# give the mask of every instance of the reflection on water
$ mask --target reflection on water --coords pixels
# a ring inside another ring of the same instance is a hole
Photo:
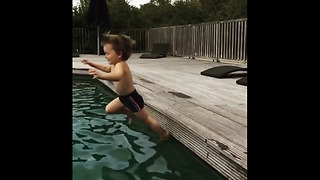
[[[207,180],[224,179],[191,153],[182,145],[173,138],[163,142],[159,141],[157,135],[145,125],[138,120],[129,126],[127,120],[127,116],[123,114],[106,114],[104,108],[110,101],[116,97],[112,91],[107,91],[95,80],[88,79],[82,80],[73,79],[73,86],[73,160],[73,179],[78,180],[176,180],[181,179],[186,180]]]

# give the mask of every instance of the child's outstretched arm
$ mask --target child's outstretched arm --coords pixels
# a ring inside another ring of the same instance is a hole
[[[118,81],[122,79],[124,75],[124,70],[122,66],[120,65],[116,65],[118,66],[115,66],[113,70],[109,73],[105,73],[101,71],[94,69],[89,69],[89,74],[94,76],[94,78],[97,78],[105,80],[114,81]]]
[[[90,66],[105,72],[110,72],[111,70],[111,65],[96,63],[90,61],[86,59],[84,59],[80,61],[84,64],[86,64]]]

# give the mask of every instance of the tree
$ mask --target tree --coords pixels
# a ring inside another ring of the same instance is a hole
[[[131,7],[127,2],[126,0],[116,0],[108,2],[109,9],[109,13],[111,28],[119,29],[120,28],[130,28],[131,24],[131,15],[132,17],[131,11]]]
[[[73,14],[73,27],[85,27],[86,25],[85,23],[88,10],[89,6],[89,4],[90,0],[80,0],[80,4],[77,6],[73,6],[72,10]]]
[[[149,3],[142,5],[140,9],[141,13],[141,18],[146,20],[145,21],[145,28],[150,28],[154,27],[167,26],[172,25],[171,21],[174,17],[175,16],[174,11],[175,11],[173,6],[172,5],[170,0],[151,0],[150,3]]]
[[[204,14],[208,14],[206,15],[208,16],[204,17],[204,21],[217,21],[233,19],[243,18],[247,17],[247,0],[198,0],[201,5],[201,9],[202,9]]]
[[[220,10],[219,16],[222,17],[223,20],[233,19],[237,19],[246,18],[247,16],[247,0],[228,0],[223,6],[221,12]]]
[[[204,15],[199,2],[196,0],[189,0],[185,1],[178,1],[174,2],[174,4],[175,14],[174,19],[171,24],[174,25],[197,24],[195,23],[203,22],[204,18],[203,19]]]
[[[172,5],[171,0],[150,0],[150,2],[143,5],[139,8],[137,8],[128,4],[128,0],[107,0],[111,27],[113,29],[136,28],[148,28],[179,25],[190,24],[195,24],[212,21],[217,21],[233,19],[246,18],[247,16],[247,0],[176,0]],[[86,27],[86,17],[90,0],[80,0],[80,4],[73,8],[73,27]]]

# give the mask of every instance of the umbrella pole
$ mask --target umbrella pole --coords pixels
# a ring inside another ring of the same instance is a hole
[[[100,42],[99,44],[99,24],[97,27],[97,50],[98,56],[100,56],[99,49],[100,49],[99,46]]]

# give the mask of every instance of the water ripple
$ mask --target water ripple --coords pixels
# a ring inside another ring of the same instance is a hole
[[[129,168],[130,164],[137,165],[145,162],[156,154],[156,150],[153,148],[157,145],[149,139],[150,137],[140,132],[131,129],[124,123],[127,123],[127,116],[123,114],[106,114],[104,107],[105,105],[100,103],[106,101],[100,92],[96,98],[91,96],[98,94],[93,92],[96,88],[85,88],[81,89],[74,85],[73,94],[73,162],[74,166],[81,166],[90,170],[94,169],[101,166],[108,168],[111,170],[121,170]],[[79,86],[84,86],[86,85],[80,82]]]
[[[201,173],[195,174],[196,167],[200,167],[201,172],[204,168],[198,164],[198,161],[188,161],[183,154],[184,150],[178,150],[170,144],[165,145],[160,143],[156,134],[140,121],[136,121],[128,127],[127,116],[123,114],[107,114],[104,107],[116,96],[111,92],[101,91],[103,88],[96,84],[92,84],[92,80],[88,81],[77,81],[73,83],[73,103],[72,107],[73,117],[73,130],[72,128],[73,138],[72,144],[73,150],[73,179],[76,180],[181,180],[189,180],[193,179],[202,180],[206,180],[208,175],[212,174]],[[218,180],[214,177],[213,180]]]

